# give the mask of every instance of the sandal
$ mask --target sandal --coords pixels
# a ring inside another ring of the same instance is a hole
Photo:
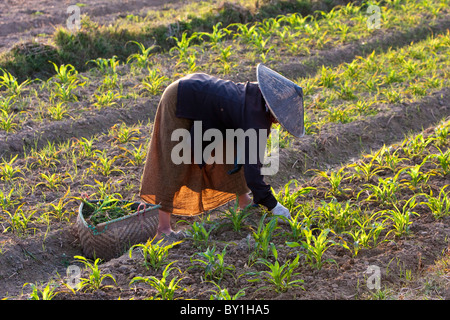
[[[169,234],[162,234],[162,239],[166,240],[164,242],[172,243],[184,240],[187,236],[183,231],[180,231],[176,232],[172,232]]]

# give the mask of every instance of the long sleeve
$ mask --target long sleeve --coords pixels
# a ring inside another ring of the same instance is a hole
[[[268,210],[272,210],[276,205],[277,201],[272,192],[270,185],[266,184],[264,180],[264,176],[261,175],[261,166],[258,164],[244,164],[244,173],[248,188],[252,191],[253,197],[253,202],[257,204],[265,206]]]
[[[264,155],[267,142],[267,138],[270,132],[271,124],[269,113],[265,108],[265,104],[259,89],[256,84],[249,84],[247,88],[245,107],[242,126],[248,130],[255,130],[257,138],[253,143],[248,139],[245,145],[245,154],[244,173],[248,188],[252,191],[254,203],[265,206],[269,210],[273,209],[277,203],[270,186],[264,181],[264,177],[261,173],[262,164],[261,160],[264,159]],[[252,160],[252,155],[254,156]]]

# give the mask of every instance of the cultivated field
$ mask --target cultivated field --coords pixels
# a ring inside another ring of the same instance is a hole
[[[81,29],[73,33],[63,27],[41,33],[39,42],[14,44],[22,37],[15,29],[1,39],[5,50],[0,59],[0,225],[0,297],[7,299],[200,299],[288,299],[449,299],[450,132],[450,13],[448,0],[392,0],[364,2],[265,1],[201,2],[161,4],[157,1],[130,1],[131,9],[87,1],[81,7],[88,15],[82,17]],[[280,202],[291,210],[294,221],[280,223],[259,207],[238,212],[234,203],[192,219],[178,219],[174,228],[186,230],[188,239],[170,246],[149,242],[110,261],[88,261],[83,258],[75,223],[82,193],[95,200],[110,197],[139,201],[139,186],[157,104],[164,87],[181,76],[194,72],[204,72],[240,82],[256,80],[255,67],[260,61],[299,84],[305,92],[306,136],[296,140],[281,130],[280,172],[267,178]],[[82,287],[74,289],[66,272],[70,265],[82,266]],[[50,13],[43,7],[28,14],[23,24]],[[371,4],[380,10],[367,12]],[[54,13],[62,5],[55,1]],[[65,24],[60,17],[53,24]]]

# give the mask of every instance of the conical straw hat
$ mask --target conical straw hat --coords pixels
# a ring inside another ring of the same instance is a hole
[[[301,137],[305,134],[304,125],[303,92],[301,87],[283,76],[262,64],[258,64],[257,69],[257,80],[262,94],[268,107],[281,126],[291,134],[296,137]]]

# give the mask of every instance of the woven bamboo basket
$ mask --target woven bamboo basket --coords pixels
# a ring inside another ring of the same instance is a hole
[[[131,206],[132,210],[136,210],[136,212],[120,218],[101,223],[95,226],[86,222],[85,217],[84,202],[80,204],[77,220],[77,227],[84,257],[91,259],[99,258],[103,260],[109,260],[117,257],[125,253],[132,245],[145,242],[156,235],[158,220],[158,211],[159,205],[146,204],[145,206],[138,202],[132,202]],[[89,200],[89,202],[94,203],[103,200]],[[129,204],[129,201],[120,201]]]

